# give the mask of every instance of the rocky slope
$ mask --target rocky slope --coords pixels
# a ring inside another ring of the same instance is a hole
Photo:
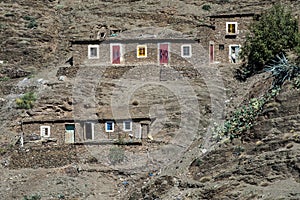
[[[12,146],[15,141],[14,136],[19,134],[18,123],[23,117],[45,116],[62,117],[71,115],[74,80],[77,71],[69,68],[65,62],[71,57],[70,40],[79,39],[96,38],[99,30],[103,27],[116,32],[145,27],[162,27],[175,30],[196,37],[198,33],[198,27],[207,23],[207,16],[219,13],[254,12],[263,11],[277,1],[235,0],[225,1],[169,0],[165,1],[153,0],[117,0],[105,1],[59,0],[27,1],[0,0],[0,103],[1,179],[0,196],[6,199],[20,199],[26,195],[39,194],[44,199],[215,199],[299,199],[299,165],[300,159],[299,130],[299,105],[300,95],[298,90],[292,89],[287,85],[281,95],[267,106],[264,113],[252,131],[257,137],[242,143],[238,140],[224,144],[215,144],[209,148],[205,147],[206,128],[210,122],[210,97],[201,78],[192,80],[191,85],[196,88],[202,106],[200,122],[203,126],[189,148],[185,149],[182,155],[169,158],[160,157],[153,159],[148,153],[160,148],[165,144],[149,144],[139,147],[120,147],[126,152],[127,160],[116,166],[110,164],[107,156],[110,150],[108,146],[101,147],[102,159],[98,160],[91,156],[91,149],[76,147],[20,149]],[[227,96],[225,114],[251,96],[259,93],[261,86],[255,83],[264,80],[264,75],[258,75],[244,83],[237,82],[233,77],[233,66],[217,66],[221,74],[210,74],[224,81],[224,88],[215,87],[213,92],[225,91]],[[175,98],[162,88],[147,87],[137,91],[132,100],[138,99],[141,104],[158,104],[163,102],[169,115],[170,125],[177,120]],[[98,105],[106,105],[110,102],[106,93],[112,88],[122,89],[115,77],[121,72],[115,69],[110,69],[97,89]],[[34,109],[27,111],[16,109],[15,99],[28,91],[36,91],[38,99]],[[290,0],[294,12],[299,13],[300,5],[298,1]],[[146,101],[143,97],[143,90],[151,91]],[[211,5],[210,11],[202,10],[202,5]],[[58,80],[59,76],[67,74],[66,80]],[[161,107],[156,107],[153,112],[159,111]],[[129,79],[129,83],[140,84]],[[135,158],[146,158],[141,162]],[[162,148],[165,153],[171,149]],[[140,167],[146,162],[147,167]],[[87,85],[95,83],[87,81]],[[168,96],[167,100],[162,93]]]

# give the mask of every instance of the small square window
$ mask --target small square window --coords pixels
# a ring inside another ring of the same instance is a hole
[[[40,129],[40,133],[41,137],[50,137],[50,126],[41,126]]]
[[[191,45],[182,45],[181,48],[181,56],[184,57],[191,57],[192,56],[191,51]]]
[[[126,131],[132,131],[132,121],[124,121],[123,124],[123,130]]]
[[[89,45],[88,48],[88,58],[91,59],[95,59],[99,58],[99,45]]]
[[[226,22],[226,34],[229,35],[234,35],[238,34],[237,27],[237,22]]]
[[[143,58],[147,57],[147,46],[145,45],[138,45],[137,48],[137,58]]]
[[[105,131],[108,132],[113,132],[114,130],[114,122],[113,121],[109,121],[105,123]]]

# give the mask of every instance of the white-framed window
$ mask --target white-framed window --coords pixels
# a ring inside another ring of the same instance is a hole
[[[123,130],[126,131],[132,131],[132,121],[130,120],[125,120],[127,121],[123,121]]]
[[[40,126],[40,133],[41,137],[50,137],[50,126]]]
[[[147,56],[147,46],[145,45],[137,45],[137,58],[146,58]]]
[[[226,34],[229,35],[234,35],[238,34],[238,26],[237,22],[226,22]]]
[[[88,45],[88,58],[91,59],[98,59],[99,57],[99,45]]]
[[[192,49],[191,45],[182,45],[181,48],[181,56],[183,57],[187,57],[188,58],[192,56]]]
[[[112,121],[108,121],[106,122],[105,123],[105,131],[108,132],[114,132],[114,122]]]
[[[110,44],[111,63],[114,64],[121,64],[122,56],[122,45],[117,43],[114,43]]]

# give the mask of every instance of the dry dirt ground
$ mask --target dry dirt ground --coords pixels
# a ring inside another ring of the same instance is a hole
[[[65,0],[61,1],[0,0],[0,60],[4,62],[0,67],[0,74],[4,81],[0,81],[0,127],[1,131],[0,162],[0,199],[20,199],[41,197],[43,199],[187,199],[300,199],[300,170],[299,135],[300,127],[299,108],[300,96],[298,90],[286,88],[284,94],[275,103],[271,114],[265,113],[272,118],[261,117],[255,130],[257,134],[264,133],[262,138],[242,142],[234,139],[233,143],[217,144],[207,140],[205,125],[200,129],[198,137],[191,140],[188,146],[182,147],[178,144],[146,143],[141,146],[119,146],[116,154],[110,154],[112,145],[88,146],[70,146],[50,148],[46,145],[41,148],[15,145],[15,133],[12,129],[20,119],[33,113],[16,110],[14,100],[21,94],[34,90],[44,98],[39,99],[41,108],[61,104],[69,99],[61,99],[61,96],[70,96],[72,92],[72,78],[62,81],[57,81],[57,71],[71,55],[69,41],[73,39],[93,38],[102,26],[108,27],[123,31],[143,27],[163,27],[179,31],[193,36],[197,36],[197,27],[206,23],[206,15],[236,11],[252,12],[256,10],[264,10],[276,1],[239,0],[223,1],[170,0],[166,1],[151,0],[143,1],[124,0],[102,1]],[[215,92],[221,90],[227,94],[224,104],[224,116],[238,105],[253,95],[258,95],[264,88],[259,82],[264,83],[266,74],[258,75],[242,83],[236,81],[233,77],[234,66],[219,65],[220,74],[210,74],[223,80],[225,87],[215,87]],[[290,0],[296,13],[299,8],[299,2]],[[201,8],[206,4],[212,5],[211,11],[206,11]],[[107,79],[103,84],[112,85],[117,81]],[[206,125],[210,123],[208,115],[201,120]],[[196,81],[194,86],[203,86],[201,81]],[[203,113],[209,113],[209,108],[204,107]],[[207,103],[211,99],[205,98],[203,102]],[[124,161],[118,163],[114,162],[119,159]],[[105,104],[106,98],[101,99]],[[180,152],[179,156],[173,153]]]

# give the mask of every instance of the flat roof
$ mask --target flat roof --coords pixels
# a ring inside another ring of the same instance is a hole
[[[134,39],[122,39],[124,38],[117,39],[110,38],[106,39],[89,39],[75,40],[71,40],[71,43],[74,44],[107,44],[114,43],[131,44],[138,43],[142,44],[149,43],[164,43],[168,42],[173,43],[197,43],[197,39],[195,38],[177,38],[171,39],[173,38],[168,38],[164,39],[160,38],[159,39],[155,38],[139,39],[140,38]]]
[[[35,124],[52,123],[72,123],[89,122],[101,122],[110,121],[114,121],[119,122],[117,121],[131,120],[136,122],[143,121],[150,121],[155,120],[155,118],[145,117],[134,117],[130,118],[115,118],[117,119],[112,118],[108,118],[88,119],[52,119],[38,120],[34,120],[36,119],[23,121],[20,123],[25,124]]]
[[[219,14],[207,16],[210,18],[224,18],[239,17],[246,17],[259,15],[261,14],[255,13],[232,13],[228,14]]]

